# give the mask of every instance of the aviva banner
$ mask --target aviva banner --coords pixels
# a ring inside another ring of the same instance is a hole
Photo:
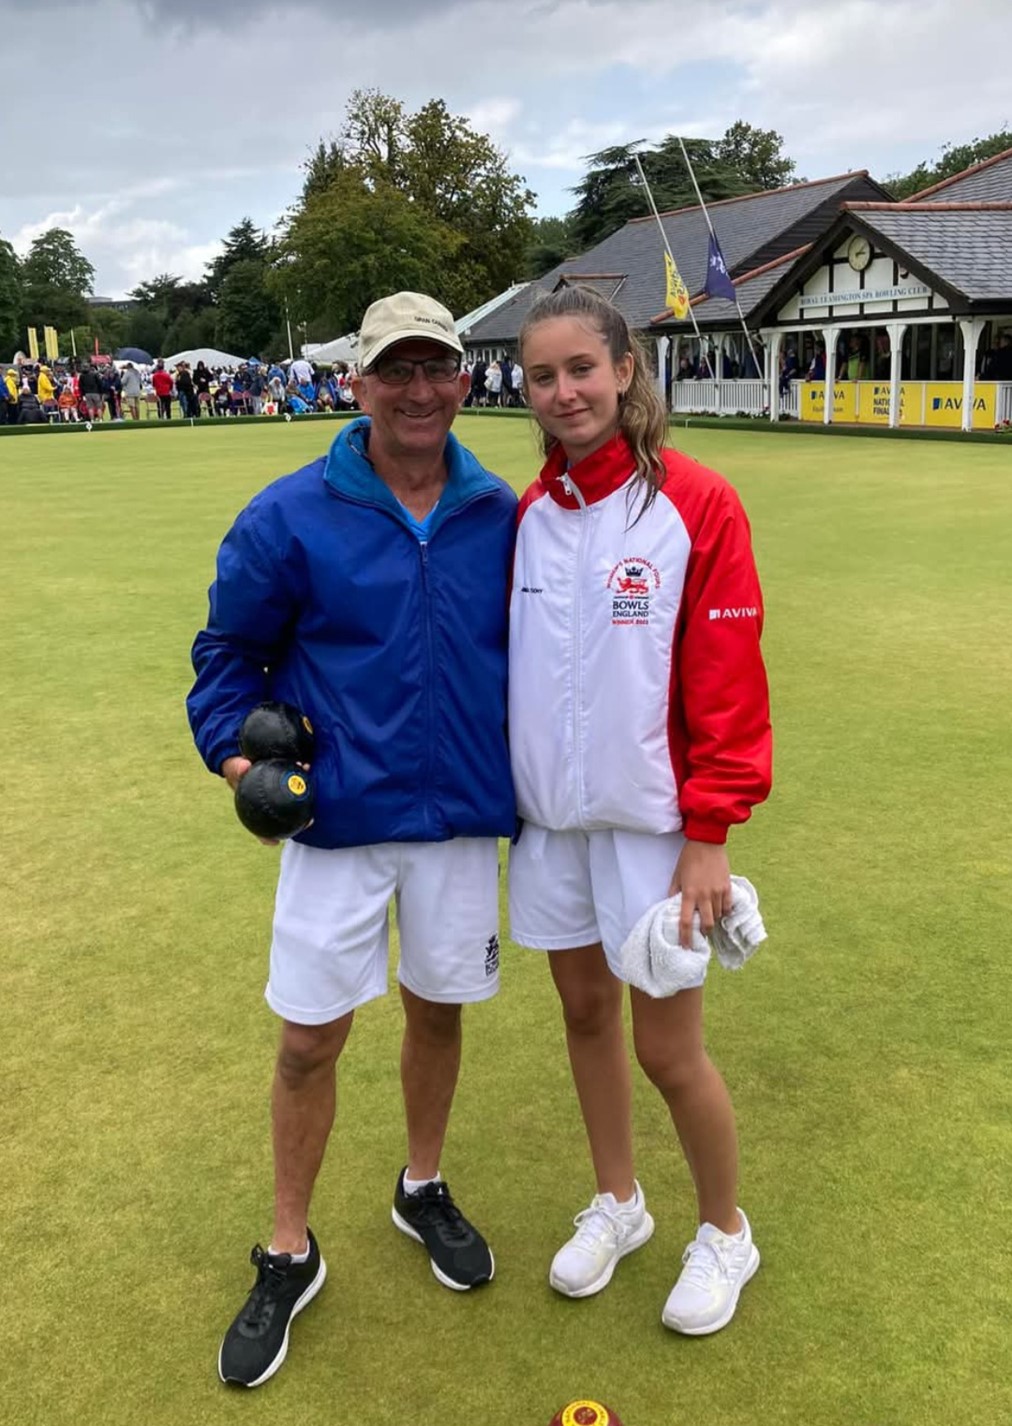
[[[799,416],[801,420],[822,422],[824,418],[825,400],[825,382],[807,382],[800,384]],[[857,397],[856,384],[852,382],[839,382],[834,385],[832,415],[833,422],[853,422],[857,420]]]
[[[961,382],[931,382],[903,381],[900,386],[898,419],[900,425],[960,428],[962,423],[963,390]],[[891,386],[889,382],[864,381],[835,383],[832,419],[835,422],[888,425]],[[997,393],[996,383],[983,382],[975,384],[973,424],[974,429],[992,429],[996,421]],[[825,382],[800,383],[799,414],[801,420],[819,422],[824,420]]]
[[[963,391],[961,382],[924,383],[924,424],[933,427],[960,427],[962,423]],[[985,382],[975,384],[973,403],[973,429],[990,429],[994,427],[996,416],[996,384]]]

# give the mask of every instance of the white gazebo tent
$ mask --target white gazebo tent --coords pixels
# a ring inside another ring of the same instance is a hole
[[[336,362],[351,363],[355,361],[358,343],[358,334],[348,334],[324,344],[307,349],[306,358],[317,364],[328,364]]]
[[[202,360],[209,368],[234,367],[244,365],[248,358],[209,348],[201,348],[183,351],[161,358],[167,368],[175,367],[181,362],[185,362],[192,367]]]

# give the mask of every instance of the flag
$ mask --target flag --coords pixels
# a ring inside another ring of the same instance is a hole
[[[707,272],[704,289],[708,296],[725,298],[733,302],[736,296],[734,285],[728,273],[725,261],[715,234],[711,233],[709,238]]]
[[[47,325],[44,329],[44,335],[45,347],[47,359],[52,361],[57,359],[59,354],[58,339],[58,335],[55,328]]]
[[[37,331],[35,327],[30,327],[27,329],[28,335],[29,354],[33,362],[37,362],[39,358],[39,349]]]
[[[689,293],[670,254],[666,250],[664,256],[666,283],[666,306],[676,318],[683,319],[688,315],[690,303]]]

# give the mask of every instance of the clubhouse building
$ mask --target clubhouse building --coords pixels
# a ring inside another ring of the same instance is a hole
[[[676,320],[666,308],[662,245],[653,216],[632,220],[582,256],[568,259],[539,280],[511,290],[471,319],[460,334],[470,358],[515,354],[519,327],[537,294],[576,283],[592,287],[616,303],[653,354],[658,388],[674,413],[749,414],[825,423],[990,429],[1012,419],[1012,149],[899,203],[863,171],[711,204],[708,211],[735,288],[737,302],[705,295],[708,228],[698,206],[661,214],[664,231],[692,299],[694,319]]]

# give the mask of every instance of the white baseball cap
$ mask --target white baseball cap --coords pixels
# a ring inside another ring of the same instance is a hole
[[[462,355],[463,348],[456,332],[453,316],[446,307],[426,295],[404,291],[378,300],[370,305],[363,318],[356,359],[360,370],[365,371],[392,345],[409,339],[428,339]]]

